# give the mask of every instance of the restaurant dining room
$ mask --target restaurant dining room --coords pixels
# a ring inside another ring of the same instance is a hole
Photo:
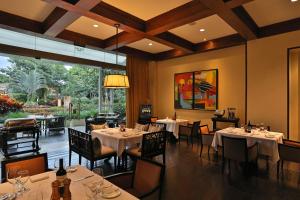
[[[145,200],[248,200],[261,199],[284,200],[300,200],[300,0],[0,0],[0,200]]]

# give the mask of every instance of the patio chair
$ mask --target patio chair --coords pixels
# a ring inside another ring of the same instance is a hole
[[[48,130],[48,135],[51,132],[56,131],[54,132],[59,132],[63,131],[65,134],[65,117],[61,116],[56,116],[58,117],[54,117],[46,120],[46,126]]]

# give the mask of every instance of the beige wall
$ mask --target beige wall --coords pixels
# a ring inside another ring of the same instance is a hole
[[[263,122],[274,130],[286,133],[287,129],[287,48],[300,46],[300,31],[293,32],[251,41],[248,42],[248,96],[247,100],[248,118],[253,123],[258,123]],[[244,124],[245,104],[245,80],[244,76],[245,70],[245,55],[244,46],[239,46],[178,58],[172,59],[156,63],[152,61],[150,74],[152,74],[151,87],[155,87],[151,91],[153,96],[152,101],[155,115],[161,117],[174,116],[174,108],[173,79],[175,73],[206,69],[219,68],[219,109],[225,109],[228,107],[236,107],[238,115]],[[179,117],[191,120],[197,120],[201,119],[205,123],[210,122],[209,118],[213,116],[213,112],[209,111],[181,110],[176,110]]]
[[[219,109],[227,109],[227,107],[233,107],[237,108],[237,115],[244,121],[245,94],[244,89],[245,85],[244,80],[245,80],[244,59],[244,45],[241,46],[215,51],[180,58],[164,61],[153,65],[152,73],[156,75],[157,79],[151,82],[156,89],[155,93],[156,99],[153,104],[155,113],[159,118],[172,117],[174,114],[174,74],[176,73],[194,71],[208,69],[219,69]],[[178,118],[184,118],[193,121],[200,120],[204,123],[211,123],[210,119],[213,115],[214,111],[186,110],[181,110],[177,109],[176,112]]]
[[[270,125],[272,130],[279,131],[287,134],[287,49],[291,47],[300,46],[300,31],[287,33],[248,42],[248,119],[252,120],[255,123],[263,122],[266,124]]]

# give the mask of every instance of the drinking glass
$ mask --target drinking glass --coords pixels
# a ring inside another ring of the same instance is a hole
[[[13,187],[13,191],[14,193],[18,193],[19,191],[19,187],[17,183],[17,169],[8,169],[6,174],[6,178],[9,183],[12,184]]]
[[[29,190],[29,188],[26,188],[25,185],[29,179],[30,175],[29,177],[29,170],[23,169],[21,169],[17,171],[18,178],[17,179],[19,182],[21,187],[20,190],[21,188],[21,193],[25,193],[24,192]]]

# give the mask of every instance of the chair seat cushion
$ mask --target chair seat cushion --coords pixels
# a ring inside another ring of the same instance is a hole
[[[95,152],[95,157],[98,157],[107,155],[115,153],[115,151],[110,147],[102,145],[101,147],[101,151],[99,151]]]
[[[291,141],[284,141],[284,144],[291,146],[300,148],[300,143],[295,142]]]
[[[131,148],[127,150],[127,153],[132,156],[137,157],[141,157],[141,149],[138,147],[133,147],[135,148]]]

